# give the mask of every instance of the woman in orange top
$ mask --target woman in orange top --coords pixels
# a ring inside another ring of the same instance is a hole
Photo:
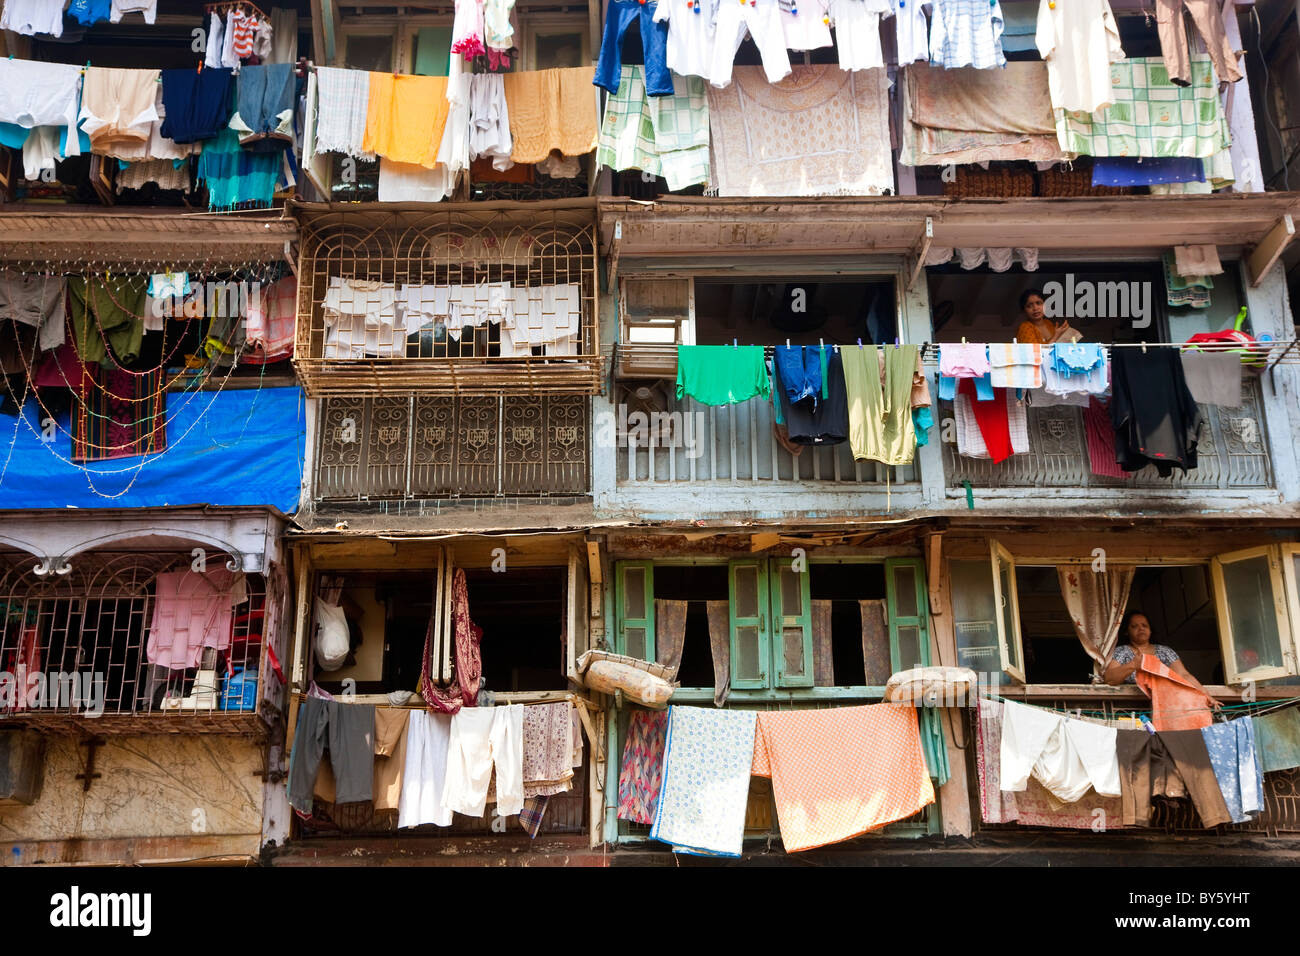
[[[1175,651],[1166,645],[1152,643],[1151,625],[1145,614],[1132,610],[1126,617],[1121,628],[1121,635],[1128,638],[1129,643],[1117,646],[1114,651],[1103,675],[1107,683],[1112,685],[1136,683],[1136,673],[1140,669],[1142,656],[1154,656],[1178,675],[1205,693],[1214,709],[1219,709],[1221,705],[1211,697],[1200,682],[1188,671]]]
[[[1064,317],[1056,318],[1048,318],[1045,314],[1045,298],[1040,290],[1030,288],[1021,294],[1019,302],[1025,319],[1018,327],[1015,338],[1021,343],[1046,345],[1057,342],[1078,342],[1081,337],[1077,331],[1072,328]]]

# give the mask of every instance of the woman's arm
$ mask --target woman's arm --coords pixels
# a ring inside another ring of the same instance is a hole
[[[1215,709],[1219,709],[1221,705],[1206,691],[1204,687],[1186,668],[1180,659],[1176,659],[1170,666],[1173,671],[1186,680],[1202,692],[1207,698]]]
[[[1113,662],[1108,664],[1102,675],[1107,684],[1116,685],[1124,683],[1129,675],[1137,673],[1140,663],[1140,658],[1128,663],[1121,663]]]

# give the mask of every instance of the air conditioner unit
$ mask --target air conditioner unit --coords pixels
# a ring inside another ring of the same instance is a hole
[[[0,807],[24,805],[32,805],[40,796],[45,770],[46,738],[37,732],[29,730],[0,730]]]

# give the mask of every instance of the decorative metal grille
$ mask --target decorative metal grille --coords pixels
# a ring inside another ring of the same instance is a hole
[[[429,212],[347,211],[304,212],[295,364],[309,395],[344,396],[366,391],[469,395],[598,392],[601,379],[596,296],[596,238],[593,200],[583,198],[532,204],[524,210],[483,203],[460,204]]]
[[[398,398],[330,398],[323,400],[314,490],[316,500],[569,495],[584,494],[589,490],[588,398],[580,395],[556,395],[442,398],[414,395]]]
[[[1258,380],[1245,383],[1241,407],[1200,406],[1205,423],[1198,448],[1197,467],[1186,474],[1175,471],[1171,478],[1161,478],[1153,467],[1143,469],[1125,480],[1094,475],[1091,471],[1081,409],[1065,406],[1028,408],[1029,454],[1014,455],[1001,464],[959,456],[954,443],[942,443],[947,486],[960,487],[964,479],[979,487],[1162,488],[1231,489],[1266,488],[1273,486]],[[943,402],[941,406],[941,420],[953,417],[952,403]]]
[[[176,620],[155,620],[156,577],[167,570],[194,570],[197,558],[191,553],[132,553],[88,553],[71,558],[66,571],[46,568],[28,554],[0,555],[0,726],[8,720],[52,731],[142,732],[141,726],[124,724],[121,718],[171,717],[181,724],[202,720],[204,730],[251,732],[251,724],[237,718],[254,716],[257,698],[245,699],[227,679],[241,668],[251,679],[258,674],[268,608],[263,576],[244,574],[245,599],[231,609],[227,633],[212,635],[217,646],[200,649],[198,667],[173,669],[150,662],[149,640],[155,624],[178,630],[185,626],[185,602],[172,602]],[[209,550],[202,557],[207,572],[228,567],[229,555]],[[210,620],[190,619],[190,630],[213,629]],[[200,599],[193,607],[209,609]]]

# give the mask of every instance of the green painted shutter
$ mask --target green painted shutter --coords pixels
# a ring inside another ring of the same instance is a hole
[[[793,569],[793,560],[788,558],[775,558],[770,561],[769,572],[773,627],[773,643],[778,687],[812,687],[814,683],[810,589],[810,571],[805,564],[802,572]]]
[[[763,559],[740,559],[729,562],[731,673],[731,685],[733,689],[757,689],[769,687],[768,672],[770,665],[768,634],[768,618],[770,611],[768,588],[767,561]]]
[[[617,653],[649,661],[655,661],[653,563],[648,561],[618,561],[615,566],[615,604],[617,615]]]
[[[886,559],[887,606],[892,670],[896,672],[930,664],[927,595],[923,561],[919,558]]]

